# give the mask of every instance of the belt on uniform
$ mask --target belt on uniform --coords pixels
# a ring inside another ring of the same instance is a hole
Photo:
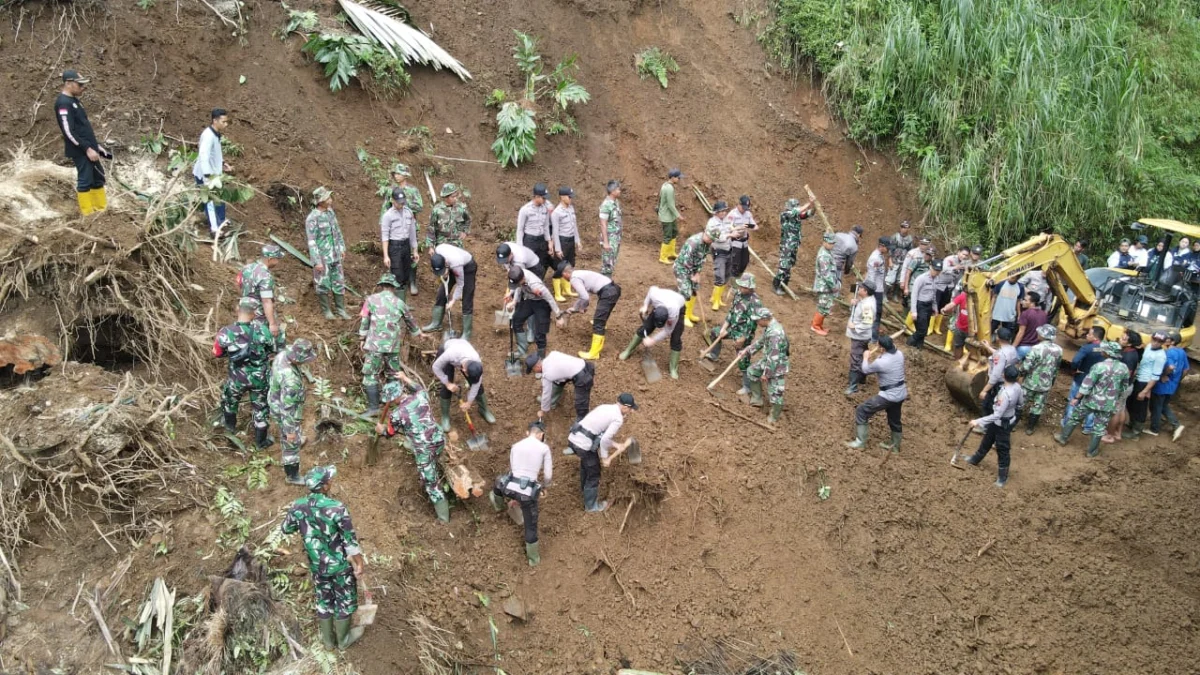
[[[907,383],[903,380],[900,382],[888,385],[882,385],[879,387],[880,391],[886,391],[900,387],[905,385]]]
[[[575,446],[568,441],[568,443],[577,449],[583,451],[595,451],[599,448],[600,442],[600,438],[598,434],[592,432],[584,427],[579,423],[574,423],[569,429],[569,435],[579,433],[591,440],[590,447],[586,448]]]

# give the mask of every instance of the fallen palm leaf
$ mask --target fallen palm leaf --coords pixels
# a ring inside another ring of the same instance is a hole
[[[464,81],[473,78],[461,63],[438,45],[422,31],[406,24],[407,12],[397,6],[376,0],[369,0],[359,3],[348,0],[339,0],[340,5],[355,26],[362,34],[375,40],[394,57],[401,59],[406,64],[419,63],[431,66],[436,70],[449,69]]]

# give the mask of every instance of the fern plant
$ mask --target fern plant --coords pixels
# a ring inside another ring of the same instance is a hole
[[[679,71],[679,66],[672,56],[658,47],[648,47],[635,56],[635,65],[640,78],[654,77],[664,89],[668,87],[668,75]]]
[[[514,102],[508,102],[503,104],[496,118],[498,125],[498,135],[491,149],[501,166],[516,166],[531,159],[536,151],[536,125],[534,112]]]

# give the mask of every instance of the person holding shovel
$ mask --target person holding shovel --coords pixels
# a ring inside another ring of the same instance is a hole
[[[773,292],[780,296],[784,295],[783,287],[790,282],[791,271],[795,264],[802,237],[802,221],[812,216],[815,212],[812,201],[807,202],[802,206],[797,198],[790,198],[786,202],[783,210],[780,215],[779,269],[772,281]]]
[[[428,391],[401,371],[398,375],[399,381],[389,381],[383,388],[383,398],[387,406],[385,420],[376,424],[376,434],[389,438],[399,432],[403,433],[412,450],[419,478],[434,509],[438,520],[448,523],[450,518],[447,497],[442,486],[443,482],[438,460],[445,449],[446,439],[443,427],[439,425],[433,415]],[[447,406],[443,404],[443,417],[448,416]]]
[[[389,375],[401,372],[401,327],[407,329],[407,333],[414,337],[425,337],[414,321],[410,311],[400,296],[403,286],[392,273],[384,273],[377,283],[377,292],[365,298],[360,312],[359,343],[363,353],[362,384],[368,403],[367,416],[379,415],[380,403],[380,372],[386,368]]]
[[[600,405],[571,427],[568,437],[568,448],[563,451],[567,455],[578,455],[581,461],[580,476],[582,498],[586,512],[597,513],[606,510],[609,505],[608,501],[600,501],[598,495],[602,467],[608,467],[616,454],[610,455],[610,450],[616,448],[619,453],[628,448],[633,439],[629,438],[622,442],[614,442],[614,437],[623,424],[625,415],[640,409],[631,393],[621,393],[614,404]]]
[[[539,500],[551,482],[553,476],[552,453],[550,447],[544,442],[545,426],[540,419],[529,424],[527,437],[512,446],[510,450],[510,471],[496,478],[493,489],[489,496],[489,500],[496,512],[504,511],[504,499],[515,501],[520,507],[524,532],[525,550],[528,563],[532,567],[540,563],[538,528]],[[539,472],[545,479],[539,483]]]
[[[673,263],[673,269],[679,293],[686,299],[684,323],[685,327],[692,327],[702,319],[695,315],[694,308],[699,285],[699,280],[704,261],[712,250],[713,237],[707,230],[692,235],[686,239]]]
[[[682,336],[684,326],[680,316],[686,303],[682,295],[675,291],[655,286],[651,286],[639,311],[643,324],[635,333],[629,345],[619,356],[619,360],[627,360],[639,344],[649,349],[666,336],[670,336],[669,376],[673,379],[678,379],[678,367],[682,349]]]
[[[590,408],[590,396],[594,381],[595,370],[594,363],[556,351],[551,351],[543,358],[536,352],[528,354],[525,363],[525,374],[535,372],[541,374],[541,387],[540,408],[538,414],[539,421],[558,403],[567,382],[572,383],[574,388],[574,403],[577,421],[585,417]]]
[[[298,339],[290,346],[276,355],[273,362],[269,380],[268,403],[270,411],[280,429],[281,439],[282,463],[288,484],[304,484],[300,474],[300,449],[305,441],[302,430],[303,410],[306,394],[303,378],[295,366],[312,361],[317,356],[313,345],[308,339]]]
[[[756,291],[756,281],[753,273],[745,273],[734,282],[738,289],[731,306],[721,326],[712,328],[710,334],[712,345],[701,357],[712,362],[719,360],[724,339],[733,339],[738,350],[743,349],[751,343],[758,327],[754,316],[759,308],[764,306]],[[743,385],[737,395],[744,396],[749,394],[749,389],[746,385],[745,373],[750,364],[749,357],[742,357],[739,363]]]
[[[1001,488],[1005,486],[1009,475],[1011,432],[1017,422],[1021,406],[1024,401],[1024,391],[1018,380],[1020,373],[1019,367],[1015,364],[1010,364],[1005,369],[1003,375],[1004,383],[996,397],[992,411],[983,417],[971,420],[967,423],[969,427],[985,429],[984,436],[977,451],[964,461],[971,466],[977,466],[994,446],[997,452],[998,476],[995,486]]]
[[[443,242],[431,250],[430,262],[432,271],[439,282],[439,288],[432,314],[432,321],[421,329],[424,333],[441,332],[444,317],[457,301],[462,303],[462,339],[469,341],[472,333],[473,319],[473,304],[476,280],[477,264],[470,253],[461,247]]]
[[[607,322],[615,305],[621,296],[621,287],[607,276],[587,270],[575,270],[573,265],[564,260],[558,263],[556,270],[576,293],[568,294],[579,298],[574,305],[566,310],[566,314],[582,313],[587,310],[589,303],[589,294],[595,294],[597,298],[597,307],[593,317],[592,337],[590,349],[585,352],[578,352],[579,357],[586,360],[598,360],[605,341]]]
[[[845,444],[851,449],[865,448],[868,439],[870,418],[881,411],[886,411],[888,425],[891,432],[891,440],[879,446],[897,454],[901,449],[902,433],[902,406],[908,395],[906,384],[905,359],[903,352],[899,351],[888,334],[879,335],[877,346],[864,354],[861,369],[864,375],[877,374],[879,392],[856,407],[855,412],[856,439]]]
[[[774,319],[771,311],[764,306],[756,309],[752,316],[758,327],[763,329],[761,336],[741,352],[740,357],[748,358],[761,351],[763,356],[757,361],[751,364],[744,374],[744,382],[750,393],[750,406],[760,407],[763,403],[763,389],[765,385],[771,407],[767,421],[767,425],[776,425],[781,414],[786,383],[786,377],[790,369],[790,345],[783,326],[780,322]]]
[[[515,334],[517,353],[523,358],[528,350],[528,338],[524,331],[517,332],[518,327],[522,327],[531,319],[534,325],[534,338],[538,353],[544,355],[547,347],[547,335],[549,330],[551,315],[555,318],[560,329],[565,326],[562,312],[540,277],[533,271],[514,266],[508,271],[509,291],[506,297],[506,311],[512,312],[511,327]]]
[[[460,396],[460,409],[465,413],[469,410],[471,403],[478,401],[479,411],[484,420],[493,425],[497,420],[489,410],[482,385],[483,365],[479,354],[467,340],[460,338],[455,338],[446,341],[438,351],[432,367],[434,374],[442,384],[439,394],[442,419],[441,427],[444,432],[450,429],[449,413],[452,394],[460,392],[461,387],[454,382],[456,372],[461,372],[468,386],[467,392]]]
[[[358,584],[364,573],[365,563],[350,513],[344,504],[331,496],[332,481],[338,472],[335,465],[313,467],[303,481],[310,493],[296,500],[290,505],[280,526],[281,532],[286,535],[300,533],[308,559],[315,599],[314,603],[320,635],[325,648],[345,650],[362,636],[365,627],[351,627],[351,620],[358,607]]]

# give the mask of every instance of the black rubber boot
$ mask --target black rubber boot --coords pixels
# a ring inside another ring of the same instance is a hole
[[[225,432],[231,435],[237,434],[237,413],[225,412],[223,414],[223,427]]]
[[[722,349],[723,340],[717,340],[715,339],[718,332],[716,328],[713,328],[710,332],[710,340],[714,342],[714,344],[704,358],[714,362],[719,360]]]
[[[977,466],[983,458],[976,453],[965,459],[965,461],[972,466]]]
[[[374,417],[378,415],[380,411],[380,386],[376,384],[374,385],[368,385],[364,386],[364,390],[368,403],[368,408],[365,414],[370,417]]]
[[[303,485],[304,482],[300,475],[300,464],[286,464],[284,467],[286,482],[295,485]]]
[[[1091,458],[1098,456],[1101,442],[1101,435],[1093,435],[1087,449],[1087,456]]]
[[[784,295],[783,285],[783,281],[781,275],[776,275],[773,279],[772,283],[772,287],[773,291],[776,295],[780,296]]]
[[[1006,484],[1008,479],[1008,468],[1000,468],[998,471],[998,476],[997,480],[994,485],[999,488],[1003,488]]]
[[[1133,422],[1131,425],[1131,429],[1127,431],[1122,430],[1121,438],[1125,440],[1135,440],[1139,438],[1142,432],[1144,424],[1143,423]]]
[[[274,440],[269,435],[269,429],[266,425],[261,427],[255,427],[255,439],[258,450],[270,448],[274,444]]]
[[[1032,435],[1040,419],[1040,415],[1036,415],[1030,414],[1028,417],[1025,432],[1026,435]]]

